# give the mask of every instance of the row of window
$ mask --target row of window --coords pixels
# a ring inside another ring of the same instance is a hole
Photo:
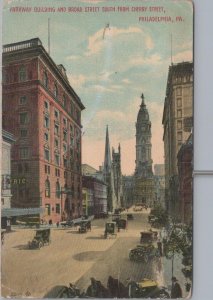
[[[54,210],[55,210],[56,213],[56,214],[60,214],[60,204],[56,204],[55,207],[55,209],[54,208],[54,206],[52,206],[52,212],[54,212]],[[45,208],[46,212],[47,215],[51,215],[51,205],[49,204],[45,204]]]
[[[65,94],[63,94],[62,99],[62,105],[63,105],[65,109],[67,109],[72,116],[79,122],[80,122],[80,111],[75,108],[74,104],[70,101],[69,102],[69,106],[68,108],[68,103],[67,98]],[[48,88],[49,90],[49,79],[46,71],[44,71],[43,76],[43,84],[47,90]],[[58,85],[56,81],[53,86],[53,94],[56,99],[58,99],[59,96]],[[50,109],[49,108],[48,102],[45,103],[46,109]]]
[[[18,73],[14,73],[12,74],[12,72],[10,71],[5,71],[4,69],[3,74],[3,83],[16,82],[16,81],[23,82],[27,80],[28,80],[28,75],[27,68],[23,65],[19,67]],[[12,75],[13,75],[13,79],[11,76]],[[10,75],[10,78],[9,76]]]
[[[45,197],[50,198],[52,197],[51,192],[51,188],[49,179],[46,179],[45,184]],[[55,187],[55,194],[56,198],[60,198],[61,196],[61,189],[60,184],[57,180]],[[72,194],[75,196],[80,197],[81,194],[81,190],[79,185],[76,189],[74,189],[74,185],[72,185],[71,190],[72,190]]]

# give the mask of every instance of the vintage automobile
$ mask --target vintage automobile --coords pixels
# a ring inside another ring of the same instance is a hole
[[[140,243],[151,243],[157,240],[158,233],[157,231],[149,230],[150,231],[146,231],[140,232],[141,237],[140,239]]]
[[[122,218],[123,219],[119,219],[117,222],[117,224],[118,230],[123,229],[127,229],[127,220]]]
[[[91,221],[85,220],[84,221],[83,220],[79,226],[79,230],[78,228],[79,233],[86,233],[89,229],[91,232]]]
[[[50,236],[50,228],[47,228],[43,229],[38,229],[36,230],[36,234],[32,241],[29,241],[28,243],[29,249],[33,249],[37,248],[39,249],[45,245],[49,245],[51,241]]]
[[[127,214],[127,220],[134,220],[134,218],[133,214]]]
[[[130,260],[135,261],[143,261],[147,263],[150,259],[156,258],[160,257],[160,253],[158,249],[152,244],[145,244],[143,245],[138,245],[133,249],[130,250],[129,256]]]
[[[169,299],[170,297],[169,293],[167,292],[165,287],[159,287],[157,282],[153,280],[144,278],[141,282],[138,283],[134,282],[130,282],[129,285],[129,298],[152,298]]]
[[[105,224],[105,228],[104,237],[107,238],[108,236],[112,236],[116,237],[117,236],[116,231],[116,223],[114,222],[108,222]]]
[[[66,220],[68,221],[63,221],[59,224],[63,227],[73,227],[74,226],[74,222],[72,220]]]
[[[144,210],[143,209],[142,205],[135,205],[135,207],[133,209],[135,212],[140,211]]]

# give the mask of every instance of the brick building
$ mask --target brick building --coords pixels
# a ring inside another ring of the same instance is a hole
[[[3,120],[3,128],[13,134],[16,140],[12,149],[12,167],[11,171],[12,179],[12,197],[11,206],[24,208],[33,207],[45,207],[45,214],[41,218],[55,222],[67,217],[76,217],[81,214],[82,204],[81,151],[81,112],[84,108],[81,100],[70,85],[66,75],[66,71],[63,65],[56,65],[44,48],[40,40],[37,38],[17,43],[5,45],[3,49],[3,98],[2,102]]]

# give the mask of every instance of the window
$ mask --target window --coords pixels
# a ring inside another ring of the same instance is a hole
[[[28,123],[28,113],[26,112],[21,113],[19,114],[20,124],[23,124],[21,125],[26,124]]]
[[[178,140],[178,141],[182,141],[182,132],[178,132],[177,136]]]
[[[66,105],[67,103],[65,95],[63,95],[63,105],[66,109]]]
[[[177,87],[176,91],[176,95],[179,96],[183,95],[182,94],[182,87]]]
[[[60,185],[58,181],[56,183],[56,198],[60,198],[61,191],[60,190]]]
[[[64,158],[63,161],[64,167],[67,168],[67,159]]]
[[[60,161],[59,156],[58,154],[55,154],[55,163],[58,167],[60,165]]]
[[[22,81],[20,82],[26,81],[27,77],[26,69],[25,66],[21,66],[19,70],[19,81]]]
[[[44,118],[44,126],[47,128],[49,128],[49,119],[46,115]]]
[[[56,148],[58,148],[59,144],[59,142],[57,138],[55,138],[54,143]]]
[[[65,144],[63,144],[63,151],[66,152],[67,152],[67,145]]]
[[[21,137],[27,137],[28,133],[28,130],[26,129],[21,129],[20,132]]]
[[[44,151],[44,156],[45,160],[50,161],[50,154],[49,150],[45,148]]]
[[[64,127],[67,127],[67,119],[65,118],[63,118],[63,123]]]
[[[179,120],[177,122],[177,127],[178,129],[182,129],[182,122],[183,121]]]
[[[55,169],[55,176],[60,177],[60,170],[56,168]]]
[[[49,197],[50,199],[50,183],[48,179],[45,181],[45,197]]]
[[[70,132],[72,136],[74,133],[74,129],[72,125],[70,125]]]
[[[60,204],[56,204],[56,213],[59,214],[60,214]]]
[[[67,131],[63,131],[63,141],[67,141]]]
[[[182,117],[182,110],[180,109],[178,110],[177,111],[177,117],[180,118]]]
[[[48,133],[44,133],[44,138],[47,143],[49,140],[49,134]]]
[[[58,96],[58,88],[56,82],[54,85],[54,91],[53,92],[55,97],[57,98]]]
[[[57,110],[55,110],[54,113],[56,119],[58,120],[59,118],[59,111]]]
[[[44,101],[44,104],[45,110],[49,110],[49,103],[46,101]]]
[[[48,88],[48,77],[46,71],[45,71],[43,75],[43,83],[46,88]]]
[[[74,145],[74,138],[72,136],[70,140],[71,147],[75,146]]]
[[[45,172],[46,174],[50,174],[50,166],[46,165],[45,166]]]
[[[182,100],[183,99],[179,98],[177,100],[177,107],[181,107],[182,105]]]
[[[59,127],[56,123],[54,127],[54,133],[57,135],[59,135]]]
[[[20,159],[25,159],[29,158],[29,149],[26,147],[22,147],[24,148],[20,148]]]
[[[51,214],[51,208],[50,204],[45,204],[45,206],[46,214],[49,215]]]
[[[21,96],[19,100],[20,105],[22,105],[26,104],[27,100],[27,97],[25,96]]]

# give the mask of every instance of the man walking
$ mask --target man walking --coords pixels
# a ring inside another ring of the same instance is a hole
[[[175,278],[177,277],[172,277],[172,282],[171,297],[172,299],[181,298],[182,298],[182,290],[179,284],[177,279]]]

